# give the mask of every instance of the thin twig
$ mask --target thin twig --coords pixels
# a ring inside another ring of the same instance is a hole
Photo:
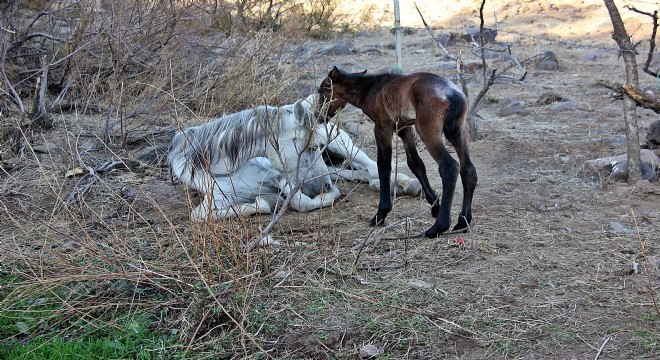
[[[606,345],[612,338],[611,336],[608,336],[601,345],[594,359],[594,360],[598,360],[599,357],[604,349]]]
[[[657,301],[653,285],[652,277],[650,272],[650,268],[648,265],[648,260],[645,248],[644,241],[642,241],[638,225],[635,214],[633,209],[631,207],[631,213],[634,221],[635,227],[637,231],[636,232],[643,258],[643,264],[649,288],[649,294],[651,295],[652,301],[657,315],[660,319],[660,312]]]

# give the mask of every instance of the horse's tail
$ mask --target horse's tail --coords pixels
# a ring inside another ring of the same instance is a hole
[[[459,90],[455,90],[446,95],[449,105],[444,115],[444,126],[443,131],[448,141],[453,145],[457,144],[457,140],[461,140],[465,141],[468,134],[467,120],[468,104],[466,97]]]
[[[197,161],[202,156],[200,150],[196,148],[198,144],[193,141],[194,134],[188,130],[180,132],[177,132],[173,138],[170,151],[168,155],[168,161],[172,174],[178,178],[182,182],[198,191],[205,194],[211,191],[213,184],[213,175],[203,166],[199,166],[195,164],[203,164],[203,162]]]

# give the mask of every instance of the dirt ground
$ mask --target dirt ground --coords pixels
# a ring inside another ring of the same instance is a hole
[[[608,90],[596,84],[597,80],[623,81],[623,66],[613,42],[565,43],[508,34],[501,38],[512,43],[513,52],[520,60],[544,51],[554,51],[559,61],[559,70],[539,70],[534,63],[527,64],[527,79],[494,85],[479,112],[479,139],[469,146],[480,179],[473,203],[475,222],[469,233],[429,239],[407,239],[432,225],[427,205],[422,198],[399,197],[385,229],[371,229],[366,224],[375,212],[379,195],[365,184],[341,183],[342,199],[331,208],[306,214],[289,211],[276,227],[273,238],[289,246],[262,249],[268,260],[257,285],[250,287],[250,300],[232,311],[275,358],[357,358],[366,345],[374,345],[380,359],[487,358],[560,359],[654,359],[660,356],[660,324],[649,288],[660,289],[660,184],[643,180],[633,186],[582,170],[586,160],[625,153],[625,144],[612,137],[625,136],[621,102],[610,99]],[[85,213],[60,207],[75,186],[74,178],[62,176],[76,164],[62,162],[66,157],[53,153],[36,155],[38,160],[12,161],[16,170],[0,177],[3,225],[24,223],[26,213],[38,219],[63,212],[68,223],[55,225],[43,222],[31,229],[18,229],[10,225],[1,237],[2,262],[8,264],[12,253],[44,250],[65,255],[85,251],[86,246],[75,246],[59,233],[85,234],[111,246],[117,233],[133,236],[130,247],[124,238],[119,246],[135,249],[145,258],[158,257],[170,237],[153,235],[177,230],[185,237],[193,230],[188,221],[190,206],[182,185],[172,186],[165,168],[134,163],[134,171],[115,171],[87,195],[87,202],[107,224],[88,223]],[[320,55],[309,59],[313,80],[318,83],[333,64],[343,69],[377,71],[391,67],[394,61],[393,38],[386,30],[312,44],[320,48],[344,42],[353,50],[348,55]],[[422,28],[403,37],[403,70],[408,71],[432,71],[454,79],[454,69]],[[95,126],[94,120],[63,114],[70,128],[43,133],[34,145],[52,142],[65,150],[78,147]],[[199,321],[190,329],[211,334],[199,343],[224,342],[226,317],[190,317]],[[376,154],[367,119],[358,111],[349,109],[339,116],[345,122],[360,121],[364,127],[356,139],[370,155]],[[557,92],[577,105],[569,110],[557,110],[555,104],[535,105],[538,98],[545,92]],[[133,159],[141,149],[136,146],[128,153],[99,152],[96,158],[99,164],[111,158]],[[658,114],[638,109],[641,138]],[[271,218],[259,215],[240,223],[248,235]],[[420,145],[432,185],[438,190],[442,187],[433,163]],[[461,52],[469,62],[477,60],[469,47],[459,44],[448,47],[453,53]],[[479,70],[469,78],[471,96],[479,90]],[[451,217],[455,223],[462,197],[459,185]],[[655,90],[655,79],[640,74],[641,86]],[[23,240],[36,233],[47,234],[40,243],[27,243]],[[402,151],[399,146],[399,170],[409,174]],[[59,176],[34,176],[45,166]],[[510,115],[504,110],[514,101],[521,107]],[[508,65],[496,59],[489,65],[503,70]],[[375,242],[363,251],[352,250],[366,241]],[[131,198],[129,209],[114,197]],[[223,356],[232,357],[231,348],[224,345]],[[237,292],[220,293],[228,300]]]

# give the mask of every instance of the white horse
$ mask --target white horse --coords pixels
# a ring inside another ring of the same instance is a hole
[[[262,106],[222,117],[205,124],[190,127],[174,136],[168,160],[174,175],[186,184],[204,194],[204,200],[191,212],[191,219],[198,221],[275,212],[285,197],[293,196],[290,202],[291,207],[301,213],[332,205],[340,195],[340,190],[331,182],[338,178],[368,182],[372,188],[379,189],[377,163],[353,143],[349,135],[331,123],[321,125],[316,122],[311,111],[316,95],[312,95],[306,99],[284,107]],[[416,179],[412,179],[403,174],[397,174],[396,181],[400,192],[416,195],[422,190]],[[321,153],[321,147],[333,160],[343,163],[327,166]]]
[[[187,185],[204,194],[204,201],[190,213],[193,220],[202,220],[274,212],[281,198],[279,194],[293,197],[289,204],[296,210],[305,212],[331,205],[340,195],[339,189],[333,184],[321,154],[315,129],[318,124],[302,99],[294,104],[280,107],[262,106],[225,116],[205,124],[190,127],[174,136],[168,160],[174,175]]]

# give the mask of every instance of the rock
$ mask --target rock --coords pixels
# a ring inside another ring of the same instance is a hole
[[[538,71],[539,70],[543,70],[552,71],[559,70],[560,68],[558,63],[553,61],[547,60],[546,60],[542,62],[537,66]]]
[[[46,154],[51,153],[58,149],[57,145],[53,143],[49,142],[43,144],[32,147],[33,150],[37,153],[42,153]]]
[[[512,99],[508,99],[501,102],[501,105],[497,112],[498,116],[504,117],[509,116],[515,114],[528,114],[529,112],[524,102],[519,100]]]
[[[438,68],[441,72],[444,71],[456,71],[457,67],[457,66],[456,62],[451,61],[449,62],[442,62],[438,64]]]
[[[609,176],[613,179],[619,181],[623,181],[627,179],[627,154],[607,157],[586,161],[580,171],[580,175],[590,177]],[[651,181],[657,179],[660,171],[660,158],[652,151],[648,149],[641,149],[640,154],[642,177],[645,180]]]
[[[473,74],[478,71],[483,69],[483,63],[481,62],[470,62],[464,66],[464,69],[467,73],[472,74]]]
[[[617,181],[627,181],[628,161],[626,160],[616,164],[612,167],[611,178]],[[651,181],[657,179],[657,175],[653,168],[644,162],[640,162],[641,172],[641,176],[643,180]]]
[[[97,145],[93,142],[89,141],[84,141],[79,147],[79,149],[84,150],[88,152],[95,151],[99,150],[98,149]]]
[[[169,152],[170,143],[162,143],[156,145],[147,147],[142,149],[135,153],[135,159],[140,162],[150,165],[166,164],[164,163]]]
[[[547,92],[540,95],[535,104],[539,106],[544,105],[548,105],[553,103],[560,102],[568,101],[568,99],[557,93],[553,92]]]
[[[564,101],[562,102],[557,103],[551,108],[555,111],[560,111],[577,110],[578,108],[577,104],[571,101]]]
[[[342,55],[348,55],[354,52],[352,50],[349,46],[349,44],[345,43],[339,43],[324,49],[320,52],[323,55],[335,56]]]
[[[414,179],[406,185],[402,187],[402,193],[406,195],[413,196],[413,197],[417,196],[422,193],[422,188],[421,184],[418,179]]]
[[[408,283],[411,288],[427,290],[435,288],[434,287],[434,285],[422,280],[418,279],[413,279]]]
[[[461,37],[462,40],[467,43],[475,43],[480,44],[479,28],[471,27]],[[483,32],[484,44],[487,44],[495,40],[497,34],[497,30],[485,28]]]
[[[627,229],[624,225],[618,222],[612,221],[609,225],[609,230],[614,233],[621,234],[627,234],[631,233],[631,230]]]
[[[588,102],[582,101],[583,102],[578,102],[577,105],[578,110],[585,111],[593,111],[593,109],[592,105]]]
[[[444,34],[440,35],[439,39],[438,39],[441,44],[445,47],[446,47],[452,43],[452,35],[449,33],[442,33]]]
[[[120,191],[122,198],[131,200],[136,198],[139,191],[138,189],[129,185],[126,185],[122,187]]]
[[[650,124],[648,129],[647,130],[646,140],[649,147],[653,149],[660,147],[660,120],[656,120]]]
[[[359,53],[365,54],[376,55],[381,55],[383,54],[382,50],[379,47],[372,45],[368,46],[367,46],[359,51]]]
[[[589,53],[582,56],[582,59],[586,61],[596,61],[600,59],[600,57],[598,54],[594,53]]]
[[[372,359],[381,354],[382,352],[383,351],[374,345],[370,344],[364,346],[360,348],[359,353],[360,360],[361,359]]]
[[[626,137],[621,135],[612,135],[603,140],[605,144],[610,147],[618,147],[625,146],[627,142]]]
[[[485,50],[484,55],[486,59],[497,59],[503,57],[501,52],[494,51],[490,50]]]
[[[545,51],[541,57],[540,63],[544,62],[545,61],[551,61],[558,64],[558,59],[556,55],[553,51]]]

